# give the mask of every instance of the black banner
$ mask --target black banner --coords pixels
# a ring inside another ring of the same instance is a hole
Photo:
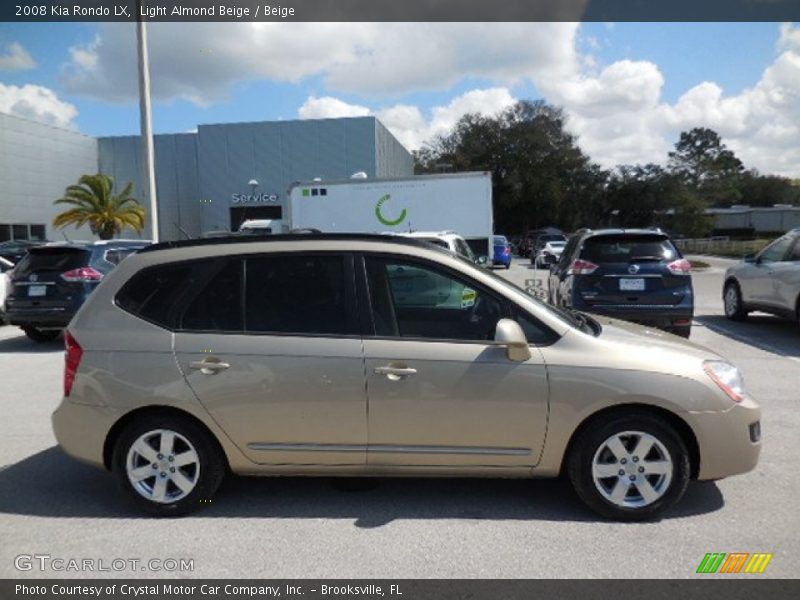
[[[606,600],[610,598],[622,598],[656,600],[753,600],[768,600],[800,597],[800,580],[773,580],[734,576],[728,578],[708,580],[699,577],[694,580],[380,580],[258,580],[101,580],[0,580],[0,598],[6,600],[27,598],[33,600],[82,600],[88,598],[103,600],[256,600],[288,599],[319,600],[325,599],[396,600],[532,600],[536,599],[557,600]]]
[[[278,3],[261,0],[5,0],[0,5],[0,21],[20,22],[71,21],[209,21],[252,22],[257,21],[410,22],[414,21],[439,22],[589,21],[717,21],[770,22],[800,20],[800,0],[505,0],[498,2],[483,0],[288,0]]]

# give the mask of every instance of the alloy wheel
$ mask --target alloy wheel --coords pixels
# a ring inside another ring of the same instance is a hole
[[[196,450],[186,437],[170,429],[156,429],[145,433],[138,437],[130,447],[126,458],[126,472],[131,485],[138,494],[150,501],[164,504],[173,503],[184,498],[192,492],[197,484],[200,476],[200,460]]]
[[[653,435],[640,431],[624,431],[610,436],[597,448],[592,461],[592,478],[597,489],[605,499],[620,508],[640,508],[652,504],[661,498],[668,490],[672,479],[674,468],[672,459],[664,444]]]

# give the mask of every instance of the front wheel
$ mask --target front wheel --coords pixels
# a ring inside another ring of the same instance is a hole
[[[215,440],[202,428],[190,420],[171,416],[147,415],[128,426],[118,438],[113,455],[113,470],[121,487],[139,508],[155,516],[176,516],[186,514],[200,508],[202,502],[210,499],[219,486],[226,472],[224,457]]]
[[[567,464],[569,478],[578,496],[594,511],[607,518],[625,521],[642,521],[656,518],[673,505],[683,496],[688,484],[690,473],[689,455],[683,440],[667,422],[655,415],[642,413],[631,415],[616,415],[595,423],[581,432],[572,447]]]
[[[737,283],[733,282],[728,282],[724,289],[723,299],[725,316],[729,319],[736,321],[744,320],[747,316],[747,312],[744,308],[740,289]]]

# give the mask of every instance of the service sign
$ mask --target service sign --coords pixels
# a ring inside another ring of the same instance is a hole
[[[279,202],[279,195],[274,193],[250,194],[233,193],[231,197],[232,204],[254,204],[275,203]]]

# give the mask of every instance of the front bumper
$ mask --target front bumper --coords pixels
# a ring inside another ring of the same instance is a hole
[[[79,404],[64,398],[52,415],[51,419],[54,433],[59,446],[69,455],[83,462],[99,468],[105,468],[104,459],[104,446],[109,431],[120,415],[115,411],[106,406]]]
[[[712,480],[747,472],[753,469],[757,464],[762,446],[761,435],[761,408],[752,398],[748,397],[725,412],[689,412],[687,418],[696,435],[700,454],[699,480]]]

